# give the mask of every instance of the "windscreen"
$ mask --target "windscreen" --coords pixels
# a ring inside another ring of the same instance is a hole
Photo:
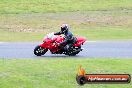
[[[53,39],[54,37],[54,33],[50,33],[48,34],[47,35],[48,40],[49,39]]]

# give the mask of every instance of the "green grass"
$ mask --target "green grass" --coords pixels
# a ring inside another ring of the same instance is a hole
[[[44,35],[51,32],[56,32],[60,30],[60,24],[65,23],[71,24],[70,25],[70,29],[73,33],[74,34],[78,36],[83,36],[87,38],[89,40],[101,40],[126,39],[132,39],[132,16],[131,18],[132,12],[130,11],[128,11],[128,13],[121,11],[115,12],[117,11],[91,11],[89,12],[75,12],[59,13],[55,13],[35,14],[6,14],[1,15],[0,20],[0,41],[41,41]]]
[[[60,26],[62,23],[66,23],[70,24],[71,28],[71,31],[73,31],[75,35],[83,36],[87,38],[89,40],[103,40],[124,39],[132,39],[132,4],[131,6],[132,0],[0,0],[0,41],[40,41],[43,37],[46,34],[50,32],[55,32],[60,30]]]
[[[85,37],[89,40],[102,40],[125,39],[132,39],[132,0],[0,0],[0,41],[9,41],[7,42],[16,41],[41,41],[44,35],[50,32],[54,32],[59,30],[60,24],[64,23],[68,23],[71,27],[71,31],[76,35]],[[55,58],[51,59],[50,57],[45,59],[36,59],[38,60],[30,59],[0,59],[0,88],[65,88],[76,88],[81,87],[75,82],[75,77],[77,73],[77,69],[80,64],[85,68],[87,73],[125,73],[132,74],[132,59],[112,59],[106,58],[102,59],[94,58],[83,59],[71,58],[70,59],[64,58],[58,58],[60,59]],[[125,88],[132,88],[132,83],[128,84],[90,84],[82,86],[82,88],[118,88],[116,87]]]
[[[128,28],[127,30],[127,28],[113,27],[99,27],[95,28],[92,29],[91,27],[91,30],[88,30],[89,28],[81,30],[77,32],[78,36],[80,34],[82,36],[84,36],[85,33],[85,37],[89,40],[122,40],[120,39],[126,40],[124,39],[128,40],[126,39],[132,39],[132,35],[131,37],[132,33],[132,30]]]
[[[71,59],[65,58],[58,58],[60,59],[55,58],[51,59],[52,58],[46,58],[42,59],[0,59],[0,88],[46,88],[44,87],[49,88],[76,88],[80,87],[76,82],[75,77],[77,73],[79,65],[81,64],[82,66],[86,71],[86,72],[90,74],[90,73],[101,74],[105,73],[112,74],[110,73],[116,74],[121,73],[121,74],[125,73],[132,74],[132,60],[130,59],[117,59],[103,58],[105,59],[97,58],[86,58],[82,60],[82,58],[69,58]],[[120,88],[131,88],[132,86],[131,82],[130,84],[87,84],[81,87],[84,88]]]
[[[11,32],[4,30],[0,30],[0,34],[1,38],[0,36],[0,41],[12,42],[16,41],[14,42],[21,42],[34,41],[42,41],[42,40],[44,36],[43,34],[35,33],[30,33],[16,32],[12,32],[11,30]]]
[[[93,27],[95,28],[80,29],[76,29],[79,31],[73,30],[72,31],[75,35],[76,36],[82,36],[87,38],[87,40],[122,40],[120,39],[127,40],[132,39],[132,30],[128,28],[129,29],[123,28],[125,29],[118,27],[113,28],[115,27]],[[39,33],[34,32],[36,33],[32,32],[12,32],[11,30],[11,32],[4,30],[6,31],[0,30],[0,41],[5,41],[10,42],[17,41],[15,42],[20,42],[24,41],[22,42],[33,41],[42,41],[43,37],[45,36],[47,32],[41,32],[43,33],[37,32]],[[53,31],[52,29],[51,33]],[[54,31],[56,31],[55,29]]]
[[[132,9],[132,4],[131,6],[132,0],[62,0],[64,1],[60,0],[0,0],[0,13],[17,13],[15,14],[24,13],[39,13],[56,12],[61,12],[78,11],[83,11],[100,10],[113,10],[128,9]]]

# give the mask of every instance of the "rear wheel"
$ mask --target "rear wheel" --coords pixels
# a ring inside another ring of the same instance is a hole
[[[34,50],[34,54],[38,56],[44,55],[48,50],[49,49],[43,48],[40,46],[36,46]]]

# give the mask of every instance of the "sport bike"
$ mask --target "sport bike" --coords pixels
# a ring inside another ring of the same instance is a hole
[[[72,46],[70,49],[69,48],[67,52],[66,50],[59,47],[59,43],[63,41],[64,41],[65,38],[63,36],[59,35],[54,35],[54,33],[50,33],[46,35],[43,40],[43,43],[36,46],[34,50],[34,54],[38,56],[44,55],[48,50],[52,53],[50,54],[63,54],[71,56],[74,56],[84,49],[81,48],[81,47],[84,43],[86,40],[84,37],[75,37],[76,41]],[[64,47],[68,47],[68,43],[67,45]]]

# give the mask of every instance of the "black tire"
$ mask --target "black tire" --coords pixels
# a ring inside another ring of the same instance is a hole
[[[43,48],[40,46],[36,46],[34,50],[34,54],[37,56],[40,56],[45,54],[48,50],[48,49]]]

